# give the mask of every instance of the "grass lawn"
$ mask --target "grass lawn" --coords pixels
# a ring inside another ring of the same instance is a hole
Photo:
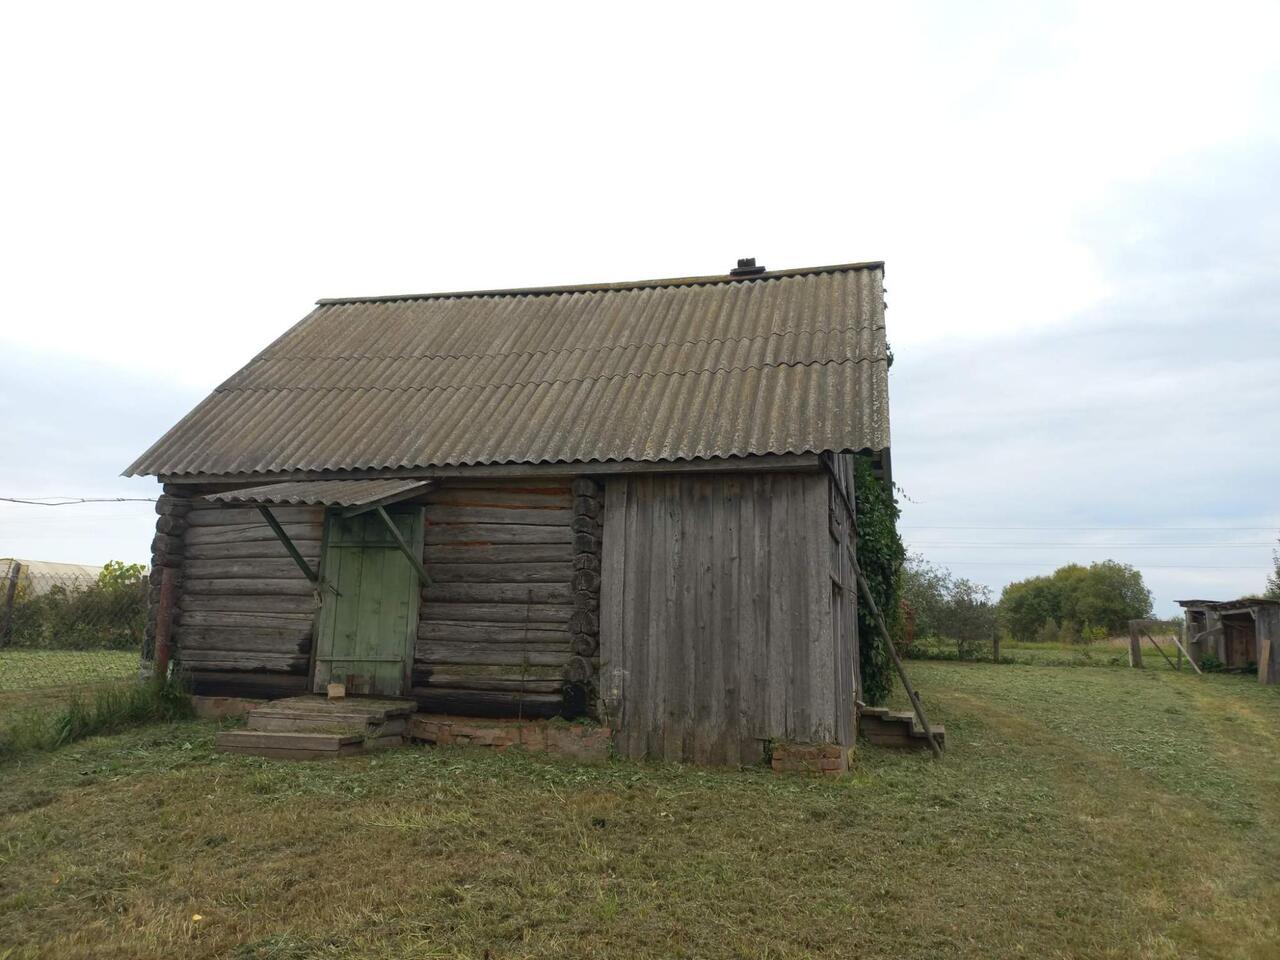
[[[63,704],[75,693],[85,693],[103,684],[137,679],[139,666],[138,651],[97,650],[93,651],[41,650],[0,648],[0,729],[24,713],[56,707]]]
[[[619,762],[592,768],[514,753],[418,748],[309,764],[215,755],[209,723],[155,727],[10,761],[0,768],[0,957],[203,957],[260,958],[578,957],[1163,958],[1280,957],[1280,692],[1243,678],[1101,668],[914,662],[909,668],[952,744],[944,761],[861,746],[854,774],[836,782]]]

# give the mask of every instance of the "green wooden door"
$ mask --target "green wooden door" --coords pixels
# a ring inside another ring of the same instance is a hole
[[[329,682],[345,683],[349,693],[388,696],[408,695],[420,592],[417,572],[399,549],[379,516],[374,511],[347,518],[332,514],[327,521],[326,540],[321,575],[325,583],[317,642],[313,690],[323,692]],[[389,513],[404,539],[412,549],[422,553],[422,508]]]

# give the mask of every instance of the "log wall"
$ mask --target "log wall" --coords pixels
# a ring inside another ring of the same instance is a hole
[[[424,564],[433,584],[423,591],[415,653],[413,694],[424,711],[467,715],[544,716],[575,712],[573,703],[565,705],[566,675],[574,658],[571,621],[577,608],[574,587],[574,508],[569,479],[500,481],[440,487],[426,497]]]
[[[175,628],[176,661],[193,686],[198,695],[272,697],[293,695],[307,690],[317,599],[312,587],[255,507],[217,505],[196,497],[185,517],[178,623]],[[319,565],[324,512],[322,507],[280,506],[271,509],[314,570]]]
[[[711,764],[759,763],[769,740],[848,743],[852,679],[840,680],[836,672],[849,669],[844,657],[838,662],[832,638],[830,492],[826,473],[753,475],[609,477],[606,482],[600,610],[601,707],[621,753]]]

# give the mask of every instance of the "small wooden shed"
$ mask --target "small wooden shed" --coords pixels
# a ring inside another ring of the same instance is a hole
[[[153,626],[198,694],[273,697],[302,693],[340,679],[355,693],[412,697],[424,711],[501,716],[592,715],[610,723],[622,753],[719,763],[757,760],[770,740],[852,743],[859,686],[853,523],[853,455],[870,456],[883,483],[889,481],[888,369],[881,262],[769,272],[744,261],[727,275],[598,285],[325,300],[212,393],[128,468],[126,475],[154,475],[164,484],[154,543]]]
[[[1205,655],[1211,655],[1226,668],[1237,670],[1256,670],[1259,681],[1264,684],[1280,684],[1280,601],[1254,597],[1247,597],[1231,601],[1189,600],[1177,601],[1184,610],[1188,654],[1199,663]]]

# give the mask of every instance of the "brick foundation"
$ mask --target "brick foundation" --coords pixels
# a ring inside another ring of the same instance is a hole
[[[612,735],[609,728],[574,724],[567,724],[535,720],[489,719],[456,717],[432,714],[415,714],[410,721],[408,737],[439,745],[466,745],[483,746],[501,750],[517,747],[533,752],[546,752],[569,756],[584,762],[600,762],[608,757]]]
[[[847,772],[848,768],[849,749],[835,744],[803,744],[774,742],[772,752],[772,769],[777,773],[795,773],[824,776],[837,777]]]

